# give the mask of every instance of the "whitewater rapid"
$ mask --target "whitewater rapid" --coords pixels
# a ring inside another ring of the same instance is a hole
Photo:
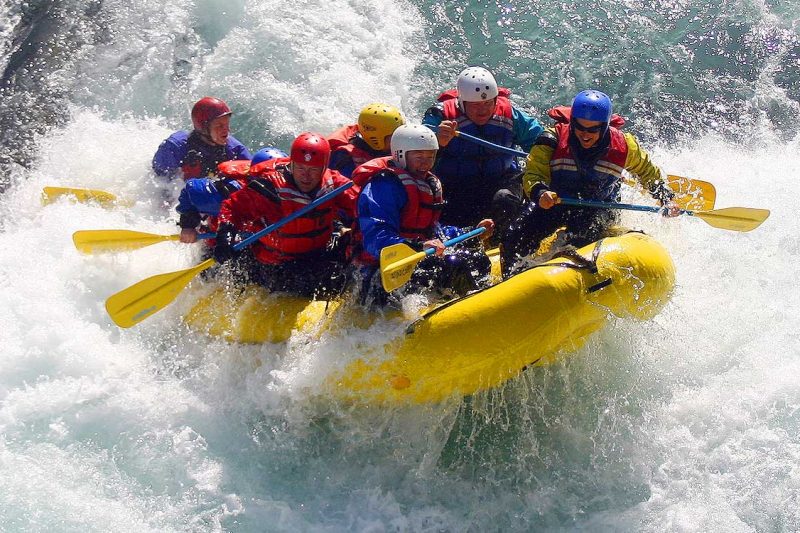
[[[257,527],[258,520],[282,517],[275,530],[345,528],[369,515],[383,526],[397,520],[416,531],[411,515],[426,509],[449,528],[498,520],[494,506],[508,505],[536,524],[564,524],[566,509],[586,507],[586,496],[605,487],[612,502],[643,502],[586,516],[582,525],[656,530],[666,521],[677,529],[747,529],[747,524],[768,524],[776,516],[792,525],[791,499],[797,495],[798,419],[798,293],[792,289],[800,240],[793,231],[792,185],[800,162],[796,143],[778,150],[765,145],[759,154],[708,136],[692,149],[657,148],[652,154],[675,174],[699,176],[718,185],[717,206],[770,207],[771,219],[752,233],[725,232],[688,217],[670,221],[651,214],[624,214],[624,222],[654,234],[672,252],[679,276],[672,302],[650,323],[615,322],[575,355],[551,369],[533,369],[501,391],[470,402],[468,418],[457,402],[407,412],[363,413],[319,399],[315,389],[329,369],[358,346],[380,345],[390,330],[350,331],[348,338],[295,338],[283,347],[241,347],[203,338],[181,326],[180,314],[190,302],[182,300],[133,329],[120,331],[104,313],[104,298],[142,278],[191,266],[197,261],[197,250],[171,242],[124,254],[81,256],[71,244],[72,231],[96,228],[128,228],[157,233],[175,232],[161,203],[146,196],[154,186],[146,168],[151,152],[169,130],[156,120],[106,120],[92,111],[76,111],[68,127],[42,139],[40,164],[6,194],[2,207],[0,276],[5,302],[0,311],[2,408],[0,418],[4,523],[13,525],[112,524],[118,530]],[[134,205],[110,209],[63,200],[43,208],[39,196],[44,185],[70,185],[111,190]],[[515,451],[507,457],[481,456],[483,433],[496,424],[512,434],[495,443]],[[528,473],[525,479],[481,480],[514,467]],[[537,504],[516,509],[522,487]],[[63,154],[73,145],[82,147],[80,159],[64,161]],[[501,498],[482,512],[468,510],[486,499]],[[416,492],[431,483],[440,489],[420,499]],[[520,427],[501,422],[513,407]],[[92,142],[99,131],[109,142],[101,147]],[[329,518],[320,518],[330,506],[341,508]],[[108,150],[131,163],[122,167]],[[456,490],[462,495],[454,501],[444,496]],[[362,491],[348,498],[342,489]],[[464,423],[471,438],[460,436]]]

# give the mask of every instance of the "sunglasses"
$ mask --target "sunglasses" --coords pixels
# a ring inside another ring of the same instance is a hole
[[[572,125],[576,130],[580,131],[594,134],[595,133],[600,133],[604,131],[606,127],[605,123],[596,126],[586,127],[583,126],[576,121],[572,121]]]

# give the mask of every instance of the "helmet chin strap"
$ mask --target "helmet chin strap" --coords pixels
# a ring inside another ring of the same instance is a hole
[[[212,137],[210,135],[208,127],[203,130],[196,130],[200,136],[201,140],[207,144],[214,146],[223,146],[223,144],[219,144],[213,141]]]

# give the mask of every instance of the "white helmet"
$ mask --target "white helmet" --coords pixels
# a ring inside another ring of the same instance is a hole
[[[420,125],[402,125],[393,132],[390,143],[394,161],[402,168],[406,168],[406,153],[410,151],[419,150],[439,150],[438,141],[436,135],[427,127]]]
[[[457,89],[459,106],[463,109],[463,102],[479,102],[489,100],[498,96],[498,87],[495,78],[487,69],[480,67],[468,67],[459,74],[456,85]]]

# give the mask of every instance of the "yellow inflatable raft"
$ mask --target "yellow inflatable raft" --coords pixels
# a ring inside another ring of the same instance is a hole
[[[622,236],[606,238],[578,250],[577,255],[556,258],[527,270],[489,288],[439,306],[408,325],[405,335],[387,344],[381,352],[353,360],[339,372],[327,378],[327,387],[336,397],[358,402],[394,404],[437,402],[453,395],[467,395],[498,386],[518,374],[527,366],[549,364],[566,352],[576,350],[590,334],[602,327],[610,316],[646,320],[654,316],[667,302],[674,285],[674,266],[666,250],[652,238],[640,233],[628,233]],[[287,340],[293,331],[308,326],[325,327],[325,321],[336,321],[338,302],[309,302],[294,298],[270,296],[255,288],[249,288],[237,296],[218,291],[199,301],[186,318],[187,324],[198,330],[236,342],[279,342]]]

